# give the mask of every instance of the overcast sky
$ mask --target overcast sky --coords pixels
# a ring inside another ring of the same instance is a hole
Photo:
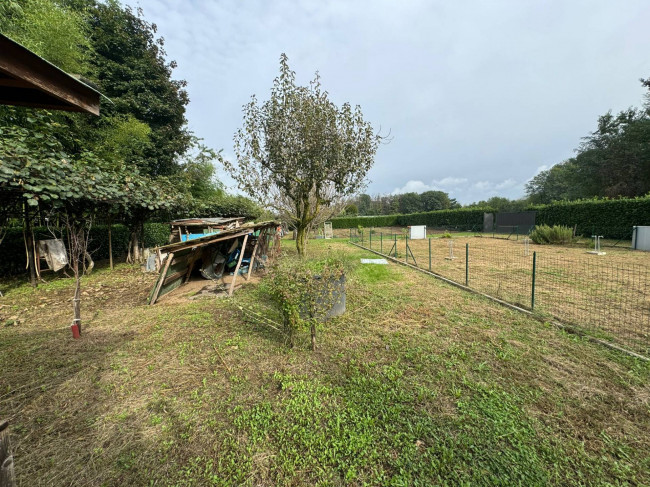
[[[650,76],[650,1],[449,1],[360,1],[126,0],[126,4],[143,7],[145,18],[158,25],[158,34],[165,38],[168,57],[179,62],[173,76],[187,80],[190,99],[187,115],[190,128],[211,146],[233,157],[232,136],[243,120],[241,108],[253,94],[266,101],[278,70],[280,53],[285,52],[300,84],[306,84],[318,69],[324,87],[337,104],[347,101],[361,105],[366,119],[385,134],[390,131],[393,142],[379,147],[367,192],[373,194],[442,189],[464,204],[498,195],[514,198],[524,195],[524,183],[539,171],[570,157],[582,138],[594,129],[598,115],[640,105],[644,91],[638,78]],[[221,170],[220,179],[229,181]]]

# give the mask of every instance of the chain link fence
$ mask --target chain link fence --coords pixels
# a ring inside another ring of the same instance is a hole
[[[534,250],[525,237],[508,242],[477,238],[475,243],[459,242],[457,238],[431,238],[412,240],[404,233],[385,233],[351,229],[348,234],[351,241],[366,248],[433,272],[452,281],[493,297],[534,312],[541,316],[574,326],[578,330],[650,357],[650,267],[642,264],[606,261],[597,256],[566,255]]]

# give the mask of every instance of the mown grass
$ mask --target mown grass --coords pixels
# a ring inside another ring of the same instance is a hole
[[[151,279],[130,266],[95,274],[84,282],[86,327],[83,340],[73,341],[67,328],[70,289],[64,281],[31,289],[10,290],[0,300],[2,319],[19,309],[24,322],[0,328],[0,417],[10,417],[19,485],[641,485],[650,483],[650,365],[613,352],[399,266],[359,265],[359,258],[372,256],[341,242],[309,242],[312,256],[343,251],[348,271],[346,314],[320,328],[317,352],[308,351],[307,339],[292,350],[269,324],[280,319],[264,293],[264,286],[245,285],[232,300],[211,299],[144,306]]]

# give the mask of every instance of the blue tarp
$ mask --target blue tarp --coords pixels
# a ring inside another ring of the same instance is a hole
[[[206,236],[213,235],[220,233],[221,232],[210,232],[212,233],[208,233],[202,234],[204,233],[196,234],[192,234],[186,235],[188,234],[182,234],[181,237],[181,241],[184,242],[186,241],[204,237]]]

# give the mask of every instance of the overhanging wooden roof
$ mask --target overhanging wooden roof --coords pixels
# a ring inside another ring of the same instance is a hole
[[[0,104],[14,105],[59,110],[82,112],[99,115],[100,105],[100,93],[78,79],[70,75],[6,36],[0,34]]]

